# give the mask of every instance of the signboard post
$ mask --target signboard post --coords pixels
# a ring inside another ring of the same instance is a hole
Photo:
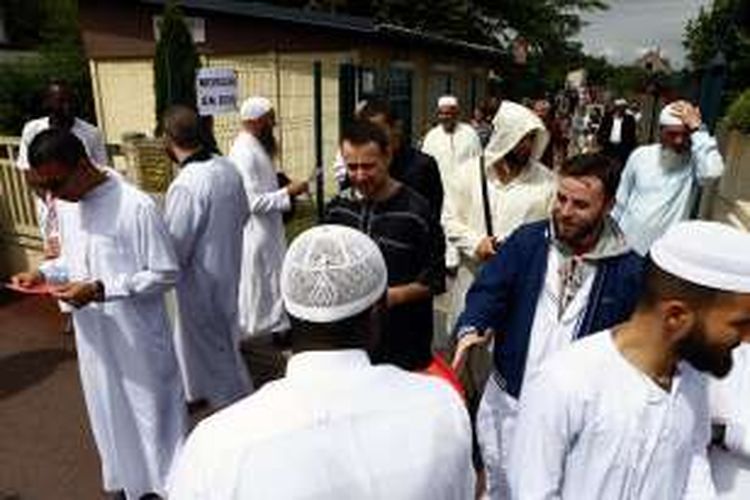
[[[196,75],[196,98],[199,114],[202,116],[210,116],[234,112],[237,108],[237,74],[233,69],[227,68],[200,68]]]

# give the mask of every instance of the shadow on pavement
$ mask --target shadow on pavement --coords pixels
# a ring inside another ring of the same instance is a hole
[[[24,351],[0,358],[0,401],[38,383],[52,375],[58,366],[66,361],[75,359],[75,352],[63,349],[43,349],[31,351]],[[0,500],[4,497],[0,496]]]

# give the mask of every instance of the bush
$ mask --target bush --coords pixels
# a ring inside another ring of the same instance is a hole
[[[750,134],[750,89],[747,89],[736,98],[730,106],[724,120],[724,124],[729,130],[734,129],[746,134]]]

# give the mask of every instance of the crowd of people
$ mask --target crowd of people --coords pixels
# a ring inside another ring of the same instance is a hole
[[[207,147],[200,117],[188,106],[172,106],[161,118],[165,151],[179,168],[161,207],[109,167],[97,128],[75,117],[72,94],[62,81],[53,83],[45,99],[48,115],[25,126],[18,162],[36,196],[47,256],[41,267],[12,277],[18,287],[46,286],[73,320],[82,388],[102,468],[103,490],[125,499],[493,499],[659,500],[750,498],[750,411],[744,395],[750,380],[750,310],[750,235],[724,224],[691,219],[701,185],[721,177],[724,166],[715,140],[703,126],[699,109],[685,100],[667,104],[659,117],[659,142],[636,147],[634,118],[620,100],[598,125],[598,150],[575,154],[577,141],[558,139],[568,125],[550,125],[546,103],[487,102],[464,123],[456,96],[442,96],[437,103],[437,123],[414,148],[385,100],[371,99],[358,105],[353,120],[342,132],[334,170],[340,190],[326,205],[324,222],[300,234],[287,249],[283,216],[308,189],[307,180],[278,181],[274,105],[261,95],[247,98],[239,109],[240,129],[226,158]],[[172,322],[164,295],[173,288],[178,306]],[[436,349],[436,336],[452,338],[452,349]],[[444,322],[434,321],[439,303],[449,312]]]

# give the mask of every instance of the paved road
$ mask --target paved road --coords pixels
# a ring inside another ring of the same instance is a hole
[[[73,338],[59,333],[62,327],[55,303],[41,298],[20,298],[0,290],[0,500],[47,500],[54,499],[97,500],[102,498],[99,475],[99,464],[86,416],[78,377]]]

